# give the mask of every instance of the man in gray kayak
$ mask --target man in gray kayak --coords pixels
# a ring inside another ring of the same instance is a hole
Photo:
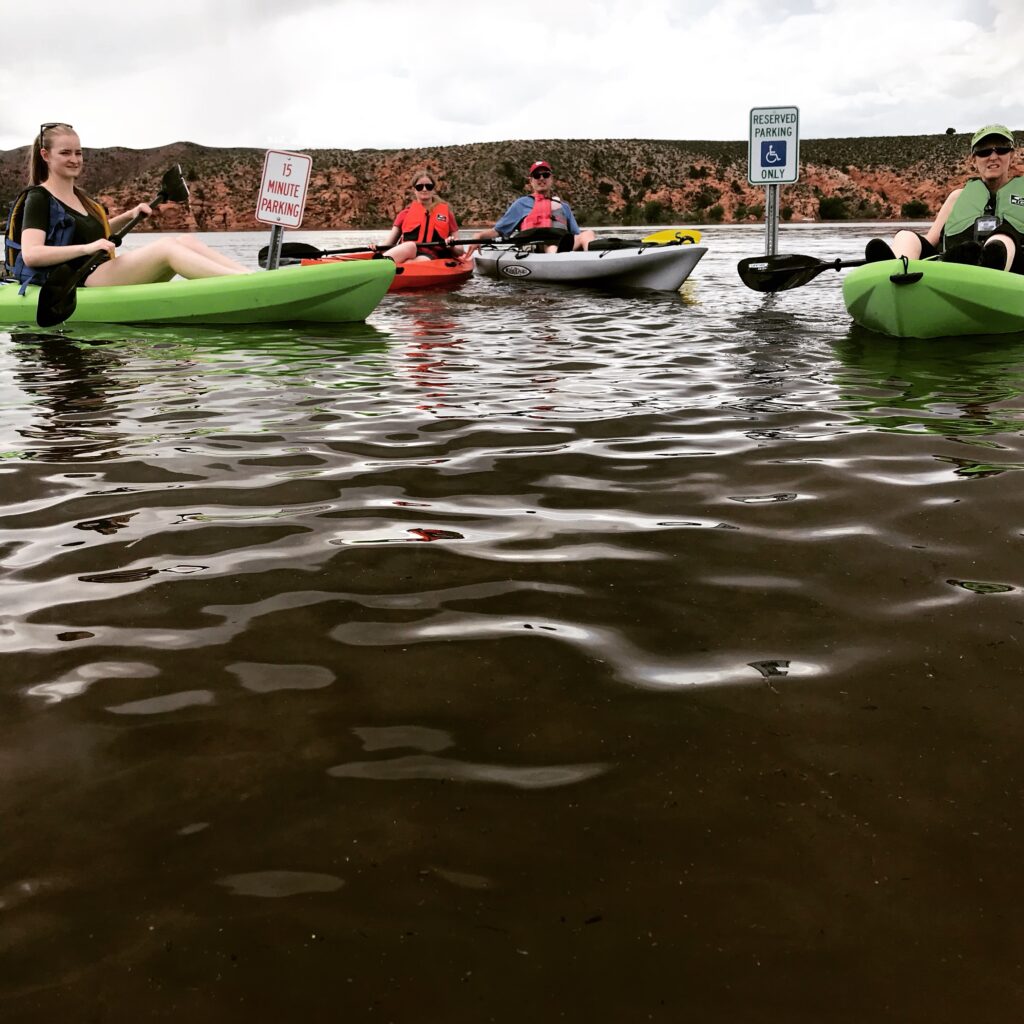
[[[475,237],[481,239],[506,238],[514,234],[521,243],[537,238],[538,251],[551,253],[586,250],[596,235],[592,230],[581,230],[568,204],[553,194],[553,173],[548,161],[540,160],[533,163],[529,169],[527,183],[532,195],[522,196],[513,202],[492,228],[481,231]]]

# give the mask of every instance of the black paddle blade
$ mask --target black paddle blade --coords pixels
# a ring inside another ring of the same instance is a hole
[[[64,263],[54,267],[41,287],[37,305],[37,324],[43,328],[49,328],[64,322],[74,313],[77,303],[76,288],[78,272],[78,260],[73,263]]]
[[[176,164],[165,172],[162,178],[159,193],[168,201],[176,203],[187,203],[190,196],[188,187],[179,164]]]
[[[746,286],[757,291],[770,293],[796,288],[808,283],[824,271],[830,269],[839,269],[839,262],[827,263],[809,256],[793,255],[768,256],[745,258],[738,263],[737,270],[741,279]]]
[[[281,245],[280,259],[298,260],[305,259],[318,259],[327,254],[327,252],[305,243],[297,242],[286,242]],[[258,252],[258,263],[260,267],[266,268],[270,250],[269,246],[265,246]],[[339,250],[343,252],[356,252],[369,251],[369,246],[359,249]]]

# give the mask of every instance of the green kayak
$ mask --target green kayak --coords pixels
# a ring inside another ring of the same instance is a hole
[[[269,271],[194,280],[177,279],[164,283],[77,289],[77,308],[68,323],[177,324],[244,324],[301,322],[342,323],[364,321],[387,291],[395,274],[395,266],[389,259],[330,263],[309,267],[287,267]],[[30,286],[22,297],[17,283],[0,284],[0,325],[35,324],[38,287]]]
[[[843,293],[847,310],[857,323],[873,331],[899,338],[926,338],[1002,334],[1024,331],[1024,277],[981,267],[933,261],[909,261],[905,270],[902,260],[893,260],[868,264],[851,272],[844,280]]]

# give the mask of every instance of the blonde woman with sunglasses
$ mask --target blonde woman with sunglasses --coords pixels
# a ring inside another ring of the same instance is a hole
[[[456,255],[451,249],[446,248],[453,240],[458,231],[456,219],[448,204],[437,195],[437,180],[429,171],[422,169],[416,171],[411,178],[409,187],[410,201],[397,215],[387,238],[382,244],[370,246],[374,251],[400,264],[408,261],[450,258]]]
[[[977,131],[971,139],[971,166],[976,176],[948,196],[934,221],[924,235],[905,229],[896,233],[891,247],[882,239],[870,239],[865,250],[866,259],[871,262],[900,257],[920,259],[938,256],[945,262],[964,263],[1024,274],[1024,179],[1013,171],[1016,143],[1014,133],[1004,125],[992,124]]]

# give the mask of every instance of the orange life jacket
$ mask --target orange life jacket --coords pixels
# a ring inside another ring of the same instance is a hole
[[[443,241],[453,233],[454,216],[445,202],[437,202],[429,210],[418,202],[413,202],[407,209],[402,225],[402,238],[420,243]]]
[[[518,230],[523,231],[533,228],[552,228],[568,230],[568,224],[561,201],[556,196],[553,203],[550,197],[539,194],[533,194],[534,204],[530,212],[520,223]]]

